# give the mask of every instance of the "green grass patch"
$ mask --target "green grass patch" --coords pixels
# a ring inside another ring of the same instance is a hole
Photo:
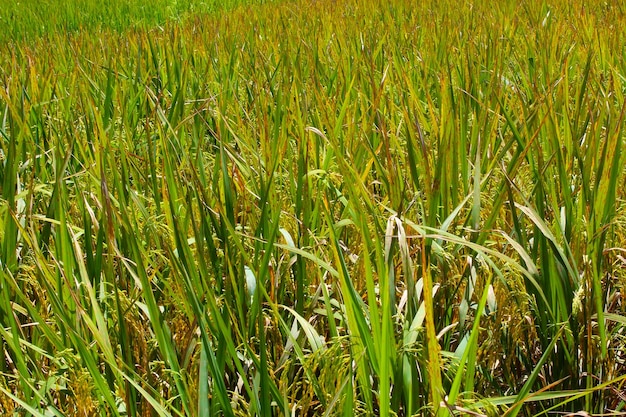
[[[265,3],[268,0],[221,0],[112,0],[104,2],[93,0],[75,0],[71,1],[53,0],[22,0],[18,1],[2,0],[0,4],[0,24],[3,29],[0,33],[0,44],[12,41],[32,41],[41,37],[61,34],[70,35],[82,31],[95,35],[99,32],[112,30],[119,32],[132,28],[149,28],[172,21],[179,21],[192,16],[198,16],[226,11],[242,5]]]

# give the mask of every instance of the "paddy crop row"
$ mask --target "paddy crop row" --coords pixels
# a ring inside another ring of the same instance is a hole
[[[624,412],[624,302],[626,230],[624,156],[625,67],[624,10],[606,2],[474,2],[382,0],[346,1],[321,0],[249,5],[214,13],[195,12],[201,3],[189,2],[191,12],[158,26],[81,24],[69,34],[57,23],[42,36],[15,37],[0,53],[0,333],[4,360],[0,362],[0,410],[6,414],[147,416],[320,415],[539,415],[557,411]],[[155,15],[167,7],[156,2]]]

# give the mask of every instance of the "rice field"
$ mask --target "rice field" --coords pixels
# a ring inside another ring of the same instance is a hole
[[[0,0],[0,291],[0,414],[8,416],[133,416],[487,416],[626,415],[626,175],[624,154],[626,95],[626,10],[620,3],[595,0],[474,2],[386,0],[164,1]]]

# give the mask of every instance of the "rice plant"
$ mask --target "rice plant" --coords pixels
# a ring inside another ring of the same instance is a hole
[[[626,413],[625,379],[626,183],[623,154],[626,75],[623,6],[601,1],[532,1],[474,2],[383,0],[238,1],[110,2],[46,0],[45,7],[5,1],[1,8],[0,99],[0,411],[5,415],[68,416],[421,415],[548,415],[582,412],[589,416]]]

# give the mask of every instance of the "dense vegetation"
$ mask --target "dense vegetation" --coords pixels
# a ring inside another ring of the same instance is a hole
[[[90,37],[105,37],[107,31],[121,31],[131,28],[145,28],[160,25],[170,21],[183,20],[188,17],[198,14],[206,15],[228,10],[244,3],[248,4],[269,3],[274,0],[107,0],[105,4],[97,0],[74,0],[70,1],[52,0],[0,0],[0,43],[29,41],[50,35],[71,34],[81,30],[88,32]],[[102,30],[106,33],[96,33]]]
[[[506,1],[310,0],[250,4],[216,11],[212,2],[188,1],[89,2],[45,2],[60,13],[2,0],[4,36],[0,58],[0,328],[3,359],[0,363],[0,413],[7,415],[66,416],[363,415],[549,415],[553,412],[626,412],[625,380],[626,186],[623,151],[626,80],[626,16],[618,1]]]

